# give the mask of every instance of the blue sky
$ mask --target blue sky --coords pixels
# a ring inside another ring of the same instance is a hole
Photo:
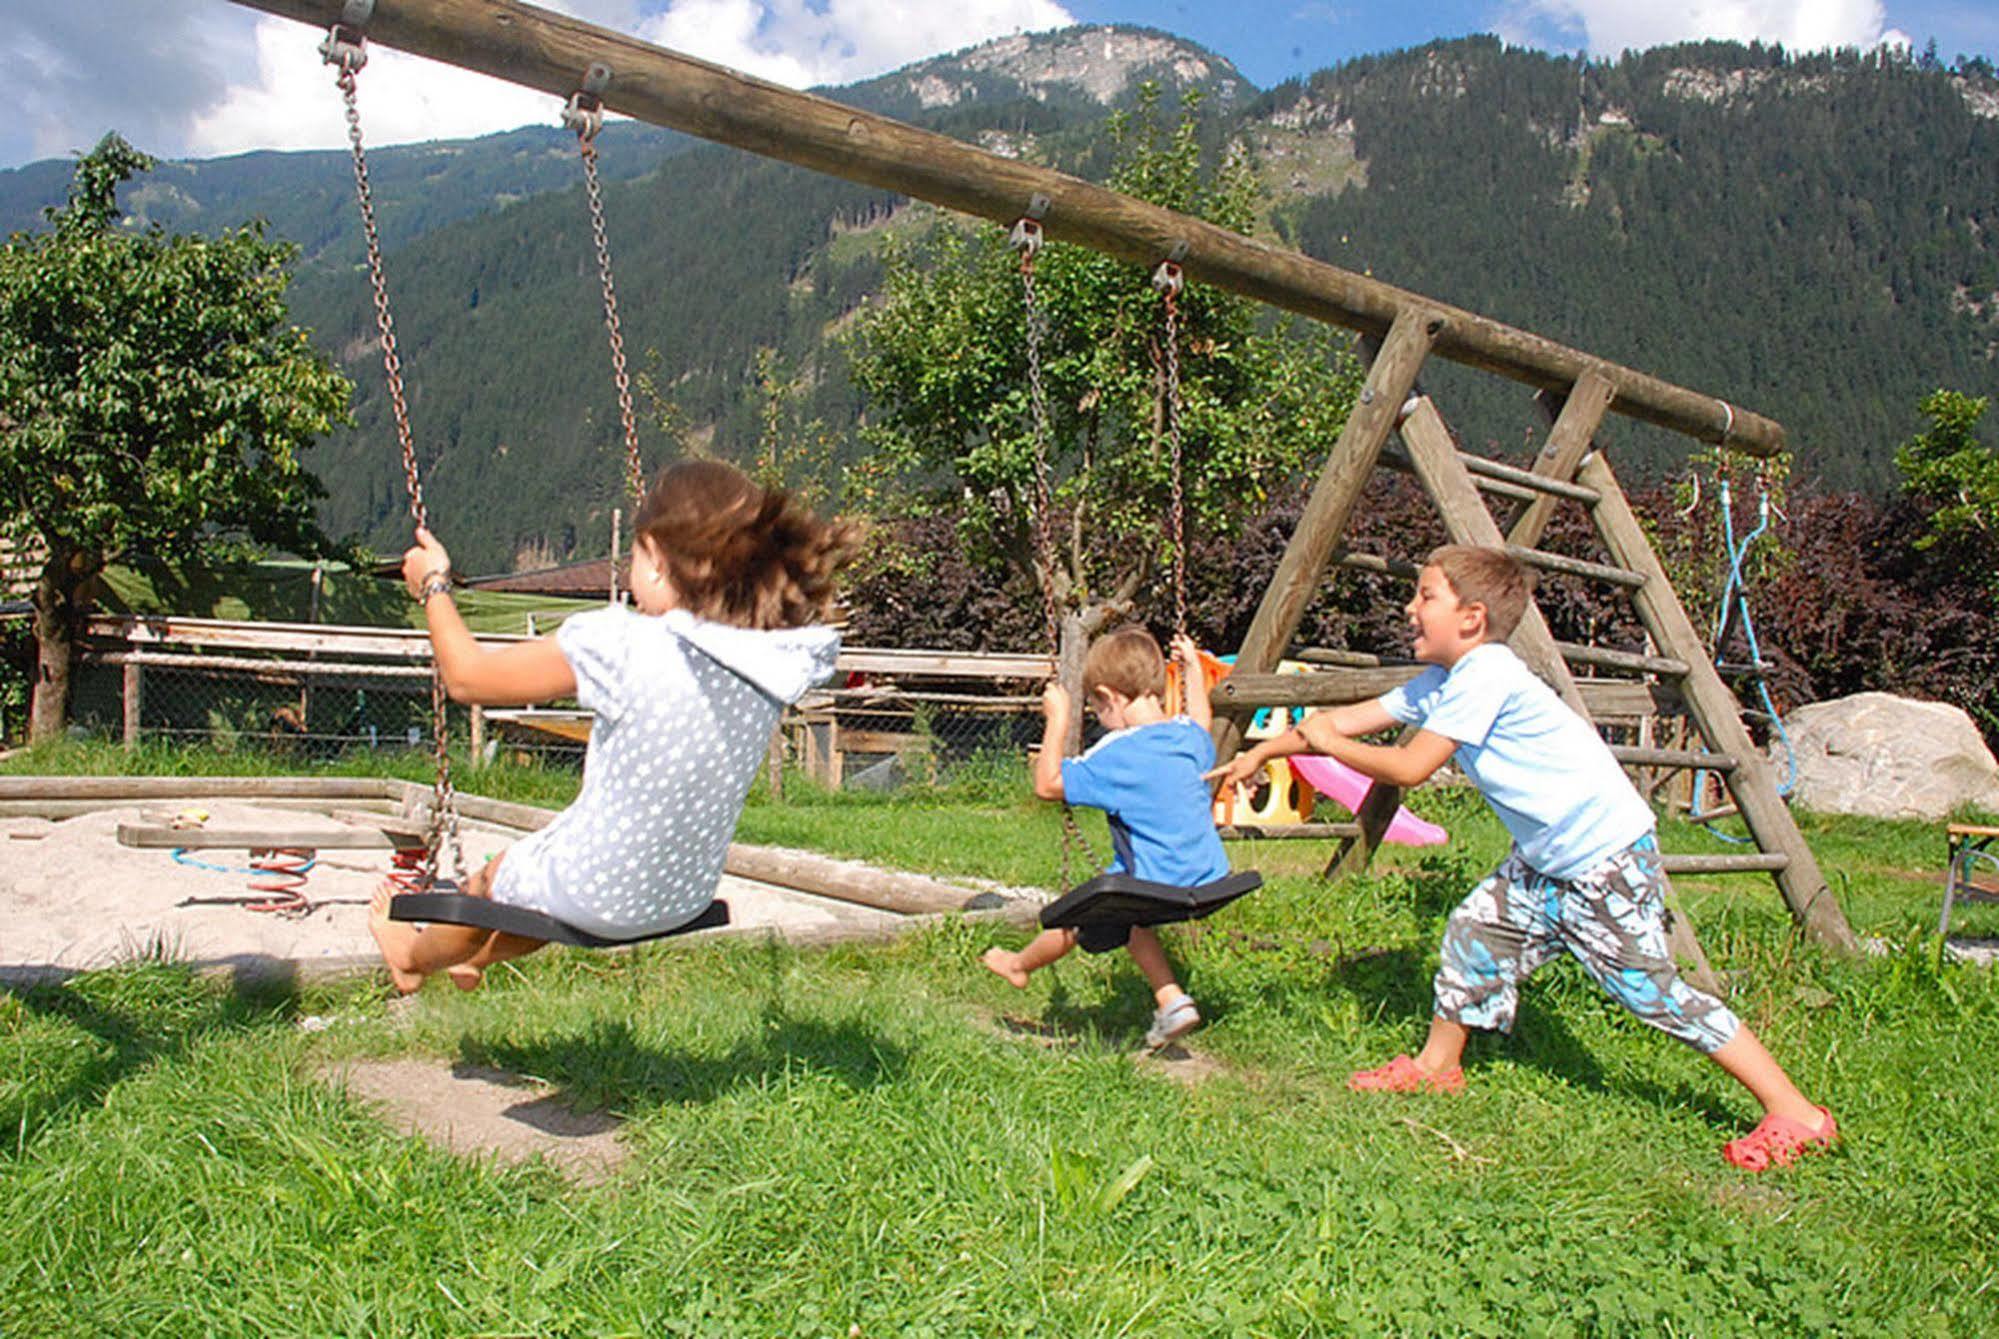
[[[1472,32],[1493,32],[1514,43],[1599,54],[1700,37],[1758,38],[1798,49],[1935,40],[1943,59],[1974,53],[1999,62],[1999,0],[1449,0],[1428,4],[1362,4],[1355,0],[746,0],[543,0],[550,7],[791,86],[845,83],[1008,33],[1086,22],[1140,23],[1180,34],[1226,57],[1260,87],[1361,55]],[[261,148],[343,147],[344,127],[315,49],[318,34],[298,24],[217,0],[9,0],[0,36],[0,168],[80,152],[114,128],[147,152],[168,157],[209,157]],[[381,143],[464,136],[557,118],[553,100],[392,52],[378,52],[366,76],[369,139]]]

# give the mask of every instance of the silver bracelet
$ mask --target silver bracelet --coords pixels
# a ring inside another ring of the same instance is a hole
[[[451,584],[449,569],[437,569],[427,574],[420,584],[417,597],[420,604],[427,604],[430,599],[439,593],[450,594]]]

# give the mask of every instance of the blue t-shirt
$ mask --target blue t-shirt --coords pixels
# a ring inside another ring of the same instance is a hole
[[[1230,868],[1213,820],[1210,795],[1201,774],[1214,766],[1215,752],[1209,733],[1185,716],[1111,732],[1080,757],[1061,763],[1065,802],[1106,811],[1115,853],[1108,872],[1127,872],[1147,881],[1193,888],[1227,876]]]
[[[1540,873],[1564,880],[1578,877],[1654,830],[1655,818],[1592,725],[1573,710],[1503,643],[1484,643],[1467,652],[1448,670],[1434,665],[1378,700],[1391,717],[1455,741],[1455,760],[1476,785],[1506,827],[1526,862]]]

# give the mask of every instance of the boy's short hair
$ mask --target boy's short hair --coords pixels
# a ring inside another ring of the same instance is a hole
[[[1439,568],[1462,605],[1478,604],[1486,608],[1488,639],[1503,642],[1510,638],[1524,615],[1534,584],[1532,573],[1510,554],[1497,547],[1452,544],[1433,549],[1425,564]]]
[[[1130,699],[1163,694],[1165,689],[1165,660],[1160,646],[1148,630],[1138,624],[1127,624],[1101,637],[1089,648],[1083,668],[1083,690],[1086,696],[1102,686]]]

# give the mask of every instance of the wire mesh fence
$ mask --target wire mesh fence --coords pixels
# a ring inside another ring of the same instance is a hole
[[[433,730],[429,666],[421,663],[325,662],[282,651],[247,655],[240,649],[135,650],[102,641],[83,655],[72,673],[71,731],[133,745],[162,741],[228,751],[246,749],[318,763],[350,753],[428,748]],[[996,677],[973,657],[955,656],[927,671],[922,652],[861,652],[857,661],[874,669],[844,669],[836,683],[786,712],[770,750],[785,774],[832,788],[888,788],[947,784],[967,770],[1019,766],[1042,732],[1036,679]],[[452,703],[447,726],[454,752],[469,759],[580,766],[588,740],[591,715],[573,703],[528,709],[480,709]],[[897,664],[893,674],[878,669],[884,657]]]

